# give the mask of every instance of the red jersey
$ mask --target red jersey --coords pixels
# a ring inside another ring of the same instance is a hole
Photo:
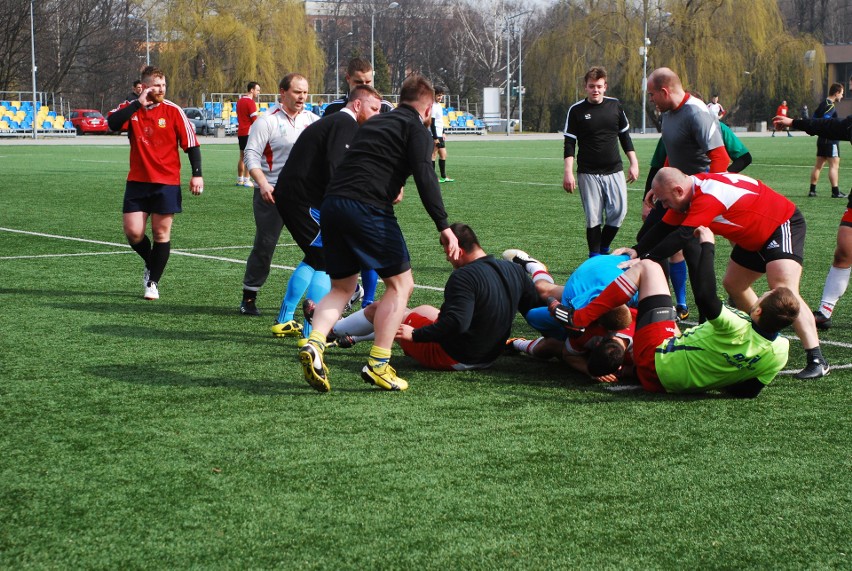
[[[251,96],[244,95],[238,100],[236,108],[238,123],[237,136],[247,136],[251,126],[257,118],[257,104]]]
[[[181,166],[178,145],[185,151],[192,147],[200,146],[196,136],[194,126],[189,121],[180,107],[167,99],[161,103],[149,108],[143,107],[136,111],[122,128],[127,131],[130,144],[130,169],[127,180],[132,181],[171,185],[180,185],[181,175]],[[116,109],[120,109],[133,102],[124,102]]]
[[[788,113],[788,106],[784,105],[779,105],[777,109],[776,110],[776,116],[780,116],[787,117]]]
[[[693,176],[694,194],[687,213],[681,213],[669,208],[662,220],[669,225],[694,227],[706,226],[715,234],[728,239],[747,251],[759,251],[774,231],[791,217],[796,208],[795,204],[760,181],[739,174],[729,173],[702,173]]]

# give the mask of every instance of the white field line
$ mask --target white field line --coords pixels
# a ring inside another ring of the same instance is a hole
[[[0,256],[0,260],[36,259],[39,258],[58,258],[71,257],[90,256],[113,255],[121,254],[122,255],[133,253],[132,251],[116,251],[112,252],[91,252],[81,253],[59,254],[28,255],[18,256]]]
[[[96,244],[106,246],[116,247],[124,249],[130,249],[129,244],[124,244],[59,235],[36,232],[0,227],[0,231],[27,235],[39,237]],[[200,254],[194,253],[190,251],[178,249],[173,249],[170,254],[202,259],[204,259],[245,265],[246,260]],[[443,291],[443,288],[415,284],[415,288],[437,291]],[[271,268],[293,271],[296,267],[275,264],[271,264]],[[56,254],[49,257],[57,257],[83,255],[81,254]],[[9,258],[0,258],[1,259],[11,259]]]

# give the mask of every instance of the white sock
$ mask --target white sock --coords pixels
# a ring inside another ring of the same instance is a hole
[[[819,311],[827,317],[831,317],[834,308],[837,302],[845,292],[849,284],[851,268],[840,268],[831,266],[825,282],[824,289],[821,300]]]
[[[332,332],[334,336],[339,337],[348,335],[355,336],[362,336],[370,334],[374,332],[374,326],[365,316],[365,310],[361,309],[338,321],[333,327]]]
[[[513,340],[512,345],[517,351],[527,353],[533,355],[535,348],[545,337],[540,337],[533,340],[521,339],[521,338]]]
[[[525,265],[526,272],[531,276],[533,282],[542,281],[553,284],[555,281],[544,264],[536,261],[537,262],[530,262]]]

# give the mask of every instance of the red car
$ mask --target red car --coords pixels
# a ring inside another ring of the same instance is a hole
[[[98,133],[103,134],[109,131],[107,121],[99,111],[92,109],[76,109],[71,111],[70,120],[76,130],[78,135],[82,135],[88,133]]]

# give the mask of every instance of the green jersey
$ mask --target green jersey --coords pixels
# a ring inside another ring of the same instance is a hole
[[[664,388],[670,393],[697,392],[722,388],[754,377],[765,385],[769,384],[786,364],[788,358],[789,340],[779,335],[772,342],[753,329],[751,319],[745,314],[724,306],[719,316],[700,325],[686,330],[679,336],[670,338],[657,347],[655,357],[656,372]]]

